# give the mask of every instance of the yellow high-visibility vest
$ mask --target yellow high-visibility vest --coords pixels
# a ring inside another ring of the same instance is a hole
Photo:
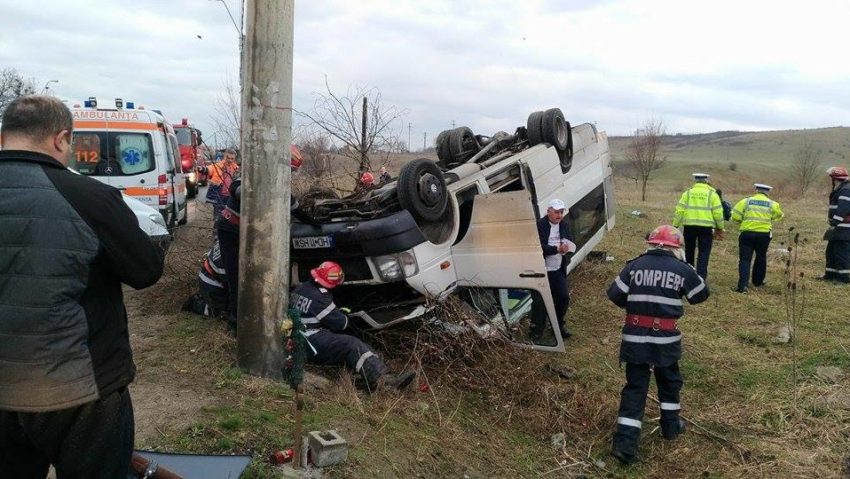
[[[740,231],[745,232],[770,232],[772,228],[772,223],[781,220],[784,216],[779,203],[770,199],[765,193],[758,193],[750,197],[740,200],[733,209],[731,220],[741,223]]]
[[[724,228],[723,210],[720,198],[713,187],[706,183],[698,183],[683,193],[676,207],[673,225],[678,228],[682,226],[699,226],[715,228],[720,230]]]

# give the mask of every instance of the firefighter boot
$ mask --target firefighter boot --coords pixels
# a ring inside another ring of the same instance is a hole
[[[685,432],[686,428],[686,424],[682,419],[677,417],[674,421],[666,421],[662,420],[661,425],[663,438],[667,440],[673,440],[677,439],[679,435]]]
[[[408,387],[416,377],[416,373],[413,371],[404,371],[403,373],[386,375],[382,378],[383,388],[390,388],[396,390],[402,390]]]

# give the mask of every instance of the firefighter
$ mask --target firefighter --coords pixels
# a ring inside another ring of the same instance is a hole
[[[630,261],[607,290],[608,298],[618,306],[626,309],[619,360],[626,365],[626,384],[622,392],[612,453],[621,463],[630,464],[637,460],[637,449],[651,373],[655,373],[661,412],[660,422],[663,438],[670,440],[676,439],[684,430],[684,424],[679,417],[680,405],[680,393],[683,383],[678,364],[681,353],[681,333],[677,327],[677,321],[683,314],[683,296],[691,305],[705,301],[710,294],[707,285],[691,266],[682,261],[682,234],[671,225],[663,225],[655,229],[646,240],[650,246],[644,254]]]
[[[756,195],[740,200],[733,209],[731,220],[740,223],[739,248],[739,280],[735,292],[745,293],[750,279],[750,272],[752,257],[755,252],[755,260],[752,266],[752,280],[753,286],[758,287],[764,286],[767,266],[767,252],[772,236],[772,224],[782,219],[784,215],[778,202],[769,198],[768,193],[772,190],[772,186],[755,183]]]
[[[673,226],[677,228],[684,226],[685,257],[688,264],[695,266],[698,273],[703,279],[707,279],[709,261],[713,239],[722,240],[724,226],[723,209],[720,197],[709,183],[710,175],[703,173],[692,173],[695,184],[683,193],[675,210]],[[699,249],[698,261],[694,262],[696,249]]]
[[[338,264],[330,261],[326,261],[310,271],[312,279],[306,281],[297,286],[291,294],[290,306],[301,312],[301,321],[305,326],[308,345],[308,362],[319,365],[345,365],[351,370],[364,378],[368,391],[373,392],[382,387],[402,389],[408,386],[415,377],[415,373],[407,371],[397,375],[388,375],[388,368],[369,346],[356,337],[344,333],[349,327],[349,320],[345,312],[336,306],[330,290],[342,284],[344,280],[344,272]]]
[[[228,312],[228,283],[218,239],[216,238],[212,247],[205,256],[203,263],[198,274],[199,292],[190,297],[183,305],[182,310],[209,317],[217,317]]]
[[[832,182],[832,189],[829,199],[828,217],[830,226],[823,238],[828,241],[826,251],[826,263],[825,274],[822,279],[844,283],[850,283],[850,181],[848,181],[848,171],[845,167],[837,166],[829,168],[828,173]]]
[[[374,175],[370,172],[363,172],[360,178],[360,183],[363,187],[368,188],[372,187],[374,184]]]
[[[229,285],[227,289],[228,297],[227,305],[228,325],[231,331],[236,332],[237,326],[238,280],[238,261],[242,182],[241,178],[237,177],[231,184],[227,202],[216,224],[223,266],[227,276]],[[308,214],[301,209],[296,199],[290,195],[290,215],[302,222],[316,226],[319,224]],[[291,152],[291,171],[296,172],[303,162],[299,151],[296,156],[297,148],[292,147]]]

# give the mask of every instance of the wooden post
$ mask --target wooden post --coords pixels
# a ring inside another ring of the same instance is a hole
[[[237,361],[240,368],[248,373],[265,377],[280,378],[283,357],[282,339],[279,324],[287,311],[289,286],[290,156],[292,101],[293,32],[294,0],[246,0],[246,35],[242,54],[241,139],[243,160],[241,206]]]
[[[368,113],[367,104],[367,97],[363,97],[361,130],[361,144],[360,173],[362,173],[368,170],[367,151],[367,117]]]
[[[296,470],[304,466],[305,468],[307,464],[301,464],[302,448],[302,439],[303,433],[302,428],[303,406],[304,402],[302,397],[303,391],[303,385],[299,384],[296,389],[295,396],[295,410],[294,433],[294,459],[293,466]]]

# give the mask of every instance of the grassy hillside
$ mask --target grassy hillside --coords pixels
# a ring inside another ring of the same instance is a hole
[[[740,170],[745,170],[744,166],[749,165],[751,171],[765,174],[771,177],[782,177],[804,140],[813,142],[820,151],[824,165],[838,164],[847,165],[850,161],[850,127],[835,127],[818,129],[757,132],[720,132],[705,134],[666,136],[664,140],[664,151],[669,160],[667,166],[657,172],[658,178],[673,180],[680,178],[687,182],[692,171],[699,170],[714,174],[729,169],[732,163]],[[615,161],[622,161],[629,141],[629,137],[611,137],[609,141]]]

